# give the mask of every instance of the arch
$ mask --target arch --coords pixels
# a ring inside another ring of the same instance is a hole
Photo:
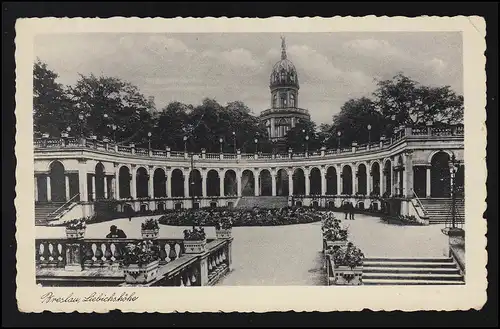
[[[153,174],[153,193],[155,198],[158,197],[166,197],[167,195],[166,190],[166,186],[167,178],[165,174],[165,171],[161,168],[156,168]]]
[[[292,108],[296,107],[296,101],[294,93],[291,93],[290,96],[290,107],[294,107]]]
[[[385,181],[384,183],[385,189],[386,190],[382,193],[388,196],[392,194],[391,191],[392,181],[391,172],[392,164],[391,160],[387,159],[384,164],[383,175],[384,173]]]
[[[96,200],[103,199],[105,198],[105,190],[106,186],[105,177],[105,169],[104,165],[100,162],[98,162],[95,167],[95,196]]]
[[[362,163],[358,165],[358,166],[356,174],[357,175],[358,189],[357,193],[364,195],[367,195],[367,169],[365,164]]]
[[[202,196],[202,178],[201,173],[198,169],[194,169],[190,171],[189,178],[189,196],[194,196],[198,197]]]
[[[50,164],[49,171],[51,194],[51,201],[61,202],[66,200],[66,189],[65,172],[65,168],[63,164],[59,161],[54,161]]]
[[[161,202],[160,201],[157,205],[157,211],[162,212],[164,212],[166,210],[165,207],[165,203]]]
[[[316,167],[313,167],[310,172],[310,194],[313,195],[321,195],[322,188],[322,184],[321,173],[320,169]]]
[[[372,184],[370,184],[371,186],[372,191],[367,191],[370,195],[373,191],[373,194],[378,195],[381,193],[380,188],[381,177],[380,176],[380,165],[378,161],[374,161],[371,165],[370,175],[372,180]]]
[[[435,197],[439,198],[446,197],[450,197],[451,187],[451,177],[449,164],[450,160],[450,156],[448,152],[441,151],[434,154],[431,160],[431,197]]]
[[[182,170],[178,169],[174,169],[171,175],[172,197],[185,197],[184,192],[184,176]]]
[[[353,172],[352,174],[352,169],[350,165],[344,165],[342,169],[342,174],[341,172],[342,178],[342,194],[347,195],[352,195],[353,193],[352,178]]]
[[[276,194],[279,196],[288,196],[289,194],[289,182],[288,173],[286,169],[280,169],[277,171],[276,180]]]
[[[148,184],[149,176],[147,171],[146,168],[142,167],[138,167],[136,173],[136,193],[137,197],[148,197]]]
[[[247,169],[242,172],[241,186],[242,184],[241,190],[242,196],[251,196],[255,195],[255,178],[254,173],[250,170]]]
[[[236,172],[235,171],[230,169],[231,170],[227,170],[224,174],[224,188],[225,196],[233,196],[238,194],[238,188]]]
[[[207,176],[206,184],[207,186],[207,195],[210,196],[219,196],[220,194],[220,179],[219,174],[216,170],[212,169],[208,171]]]
[[[305,177],[304,172],[302,168],[296,168],[293,173],[292,177],[293,181],[293,195],[305,195]]]
[[[272,100],[272,106],[273,108],[277,108],[278,107],[277,104],[278,106],[277,102],[278,98],[277,97],[277,93],[273,93]]]
[[[438,150],[430,153],[427,160],[427,163],[430,164],[432,163],[432,160],[436,154],[443,152],[447,154],[448,154],[449,158],[451,159],[453,155],[453,152],[449,150]]]
[[[122,166],[119,170],[119,197],[122,198],[127,198],[131,197],[131,191],[130,186],[131,176],[130,169],[126,166]]]
[[[259,179],[260,195],[265,196],[271,196],[272,194],[272,178],[269,170],[268,169],[264,169],[260,171],[259,175]]]
[[[327,183],[326,194],[329,195],[335,195],[339,194],[339,191],[337,191],[337,171],[335,167],[331,166],[327,168],[326,177],[326,185]]]
[[[275,124],[275,137],[284,137],[291,127],[291,121],[287,118],[280,118]]]

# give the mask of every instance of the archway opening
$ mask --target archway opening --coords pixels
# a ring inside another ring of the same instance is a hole
[[[255,178],[253,172],[249,170],[244,170],[242,174],[242,196],[251,196],[255,195]]]
[[[259,179],[260,191],[260,195],[265,196],[271,196],[272,194],[272,178],[270,173],[269,170],[265,169],[260,172]]]
[[[326,176],[327,188],[327,195],[334,195],[338,194],[337,187],[337,173],[335,167],[329,167],[327,170]]]
[[[292,177],[293,181],[293,195],[305,195],[305,177],[304,172],[301,168],[297,168],[294,172]]]
[[[391,167],[392,165],[390,160],[387,160],[384,165],[384,169],[383,171],[385,179],[385,189],[384,193],[386,196],[390,196],[392,194],[391,191],[392,184],[391,171]]]
[[[358,166],[357,174],[356,172],[358,184],[358,189],[357,193],[362,195],[366,195],[367,193],[367,174],[366,167],[363,163]]]
[[[184,177],[183,172],[179,169],[175,169],[172,171],[171,180],[172,197],[185,197],[184,192]],[[177,208],[177,204],[176,203],[176,209],[179,209]]]
[[[233,196],[237,195],[238,188],[237,184],[236,175],[235,171],[231,170],[227,170],[225,173],[224,178],[224,188],[225,196]]]
[[[189,179],[189,196],[194,196],[198,197],[202,196],[202,177],[200,171],[196,169],[195,169],[190,172]]]
[[[310,173],[310,194],[313,195],[321,195],[322,184],[321,179],[321,173],[320,169],[316,168],[313,168]]]
[[[148,197],[148,182],[149,176],[147,171],[144,167],[140,167],[137,169],[136,176],[136,193],[137,197]]]
[[[65,173],[65,169],[62,163],[58,161],[54,161],[51,165],[49,174],[50,178],[51,200],[57,202],[61,202],[66,201],[66,196]]]
[[[463,198],[464,196],[464,172],[465,168],[464,165],[460,165],[458,168],[458,170],[455,176],[455,192],[457,197],[459,197]]]
[[[153,184],[154,196],[155,198],[160,197],[166,197],[167,195],[166,190],[166,186],[167,178],[163,169],[159,168],[158,168],[154,171],[153,178]]]
[[[352,177],[352,170],[350,166],[347,165],[343,167],[342,172],[342,194],[347,195],[351,195],[353,194]]]
[[[373,183],[372,184],[371,191],[368,191],[368,194],[380,195],[381,191],[380,190],[380,166],[378,162],[374,162],[371,167],[371,170],[370,175]]]
[[[276,190],[277,188],[276,194],[279,196],[288,196],[289,194],[289,185],[288,180],[289,180],[287,171],[285,169],[281,169],[277,171],[276,182]]]
[[[218,172],[215,170],[209,170],[207,174],[207,180],[206,185],[207,183],[207,195],[210,196],[219,196],[220,194],[220,180]]]
[[[129,198],[131,195],[130,184],[131,176],[129,168],[125,166],[122,166],[119,170],[119,197],[122,198]]]
[[[105,169],[103,164],[102,163],[98,163],[95,168],[95,186],[96,200],[104,199],[105,197],[105,190],[106,186],[105,181]]]
[[[450,158],[448,153],[442,151],[437,153],[432,157],[431,162],[431,197],[441,198],[444,197],[450,197],[450,185],[451,181],[449,164]]]

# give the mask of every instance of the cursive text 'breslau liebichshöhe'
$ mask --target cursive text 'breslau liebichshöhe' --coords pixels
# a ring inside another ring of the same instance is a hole
[[[53,303],[74,303],[109,302],[134,302],[140,297],[136,295],[135,296],[135,292],[130,293],[122,292],[120,295],[114,292],[110,294],[101,293],[93,292],[87,295],[81,296],[77,296],[72,292],[67,295],[56,295],[52,292],[47,292],[41,296],[41,302],[46,304]]]

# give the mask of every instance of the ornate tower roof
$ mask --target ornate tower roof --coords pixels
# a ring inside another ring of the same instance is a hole
[[[287,59],[286,46],[285,39],[286,38],[282,37],[281,54],[281,60],[276,63],[273,68],[270,78],[270,88],[274,89],[278,87],[294,87],[298,89],[299,87],[298,77],[296,69],[294,65],[291,61]]]

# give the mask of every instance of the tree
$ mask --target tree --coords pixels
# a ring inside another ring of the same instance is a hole
[[[60,84],[56,82],[58,75],[48,68],[46,64],[38,60],[34,63],[33,74],[33,124],[35,137],[47,132],[50,136],[59,137],[62,132],[66,131],[74,110],[73,110],[71,101],[67,96],[64,87]]]
[[[151,115],[152,103],[141,94],[136,86],[113,77],[95,77],[92,73],[89,77],[81,75],[75,86],[68,89],[75,106],[75,118],[71,121],[79,126],[79,133],[83,135],[95,135],[100,138],[116,136],[117,141],[122,143],[135,142],[139,145],[146,145],[148,137],[147,135],[154,127]],[[116,125],[116,132],[111,128]]]
[[[159,114],[156,123],[152,136],[152,146],[155,148],[163,148],[167,146],[174,150],[183,150],[184,144],[183,138],[186,134],[186,130],[185,127],[188,120],[188,113],[192,108],[192,106],[177,102],[172,102],[165,107]]]
[[[316,131],[316,126],[314,122],[306,120],[307,121],[301,121],[296,123],[295,127],[293,127],[287,132],[286,137],[286,142],[288,146],[295,152],[304,152],[306,148],[310,151],[314,151],[320,148],[321,144]]]

